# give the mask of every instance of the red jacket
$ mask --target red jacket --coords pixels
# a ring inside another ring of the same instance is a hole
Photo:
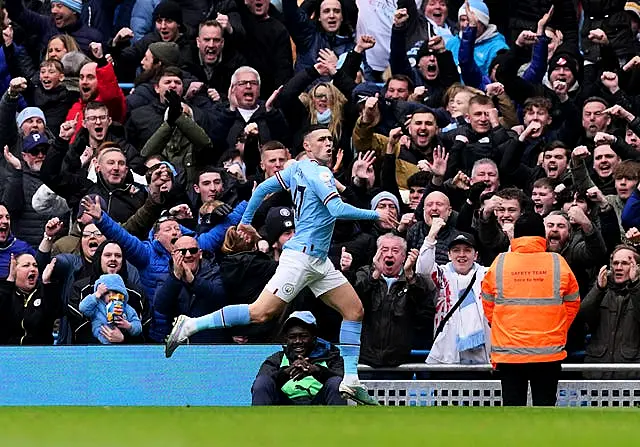
[[[124,123],[126,112],[126,103],[125,96],[120,88],[112,65],[109,62],[107,65],[96,68],[96,74],[98,83],[97,92],[97,96],[92,100],[104,103],[108,108],[110,116],[114,122]],[[73,120],[78,113],[78,117],[75,132],[71,140],[74,141],[77,134],[83,126],[84,108],[87,104],[80,99],[71,107],[67,115],[67,120]]]

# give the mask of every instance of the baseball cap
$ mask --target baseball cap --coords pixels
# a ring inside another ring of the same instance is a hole
[[[474,236],[468,233],[463,232],[457,236],[449,243],[448,248],[450,250],[455,246],[460,244],[467,245],[477,250],[476,242]]]
[[[296,311],[291,313],[289,317],[285,321],[283,327],[284,331],[288,330],[289,327],[293,325],[302,323],[302,325],[307,327],[310,326],[315,329],[317,329],[317,322],[315,316],[309,311]]]
[[[276,242],[281,235],[287,231],[295,229],[293,211],[287,207],[274,207],[269,210],[266,217],[263,231],[266,241],[271,245]]]
[[[43,145],[48,145],[49,141],[46,135],[41,133],[33,133],[35,134],[30,134],[23,138],[23,143],[22,152],[30,152],[37,147]]]

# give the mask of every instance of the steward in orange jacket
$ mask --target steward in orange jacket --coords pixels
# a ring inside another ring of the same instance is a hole
[[[546,241],[544,237],[534,236],[515,237],[511,243],[511,252],[499,254],[486,274],[482,283],[482,295],[484,312],[491,327],[491,359],[493,363],[536,363],[560,361],[566,358],[565,346],[569,328],[579,310],[580,302],[578,283],[573,273],[562,256],[556,253],[546,252]]]

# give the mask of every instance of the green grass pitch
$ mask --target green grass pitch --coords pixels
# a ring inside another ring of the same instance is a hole
[[[221,407],[166,408],[152,407],[0,407],[0,445],[15,447],[53,447],[150,446],[165,447],[221,446],[282,447],[385,446],[398,447],[421,446],[471,447],[482,446],[537,446],[588,446],[609,447],[640,445],[640,413],[638,409],[552,408],[539,409],[529,408],[487,408],[433,407],[429,408],[301,407],[243,408]]]

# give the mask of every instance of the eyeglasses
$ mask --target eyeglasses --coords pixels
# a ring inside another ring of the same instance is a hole
[[[328,99],[328,95],[326,94],[314,94],[314,98],[317,99],[322,100],[326,100]]]
[[[240,81],[236,82],[236,85],[241,87],[252,86],[258,86],[259,84],[260,83],[256,80],[242,80],[244,81]]]
[[[179,253],[186,257],[187,253],[192,254],[190,255],[195,255],[200,251],[198,247],[190,247],[188,248],[179,248],[174,250],[174,253]]]
[[[93,123],[98,121],[103,122],[108,120],[109,116],[107,115],[101,115],[97,116],[88,116],[84,118],[89,122]]]
[[[96,230],[97,231],[86,231],[82,233],[82,237],[87,237],[85,238],[94,237],[98,237],[102,236],[102,233],[100,231]]]

